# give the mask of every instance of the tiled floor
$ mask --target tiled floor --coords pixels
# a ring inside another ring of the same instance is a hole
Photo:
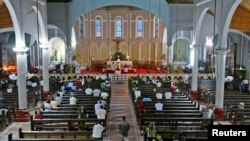
[[[121,136],[118,132],[118,125],[121,120],[122,120],[122,116],[126,116],[127,120],[130,124],[131,128],[129,132],[129,141],[143,141],[143,139],[140,135],[138,127],[136,121],[135,112],[134,114],[133,106],[129,92],[128,87],[128,82],[126,81],[113,81],[112,84],[112,93],[110,101],[110,109],[109,113],[108,118],[107,132],[105,136],[104,141],[119,141],[121,140]]]
[[[135,112],[134,114],[133,106],[129,92],[128,87],[128,82],[126,81],[113,81],[112,84],[112,92],[110,102],[110,110],[108,114],[108,118],[107,129],[105,134],[104,141],[119,141],[121,140],[121,136],[118,132],[118,125],[121,120],[122,120],[122,116],[126,116],[127,120],[130,124],[131,128],[129,134],[129,141],[143,141],[143,137],[140,134],[136,121]],[[15,122],[12,124],[2,132],[0,132],[0,141],[7,141],[8,139],[8,134],[12,133],[13,134],[13,138],[18,138],[18,129],[21,128],[25,131],[30,131],[30,122],[18,123]]]

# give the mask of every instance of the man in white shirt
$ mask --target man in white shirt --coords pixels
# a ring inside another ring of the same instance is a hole
[[[92,93],[92,89],[91,88],[87,88],[85,91],[86,95],[91,95]]]
[[[158,111],[162,111],[163,109],[163,104],[162,103],[158,101],[155,105],[156,110]]]
[[[98,123],[94,125],[93,129],[93,133],[92,136],[94,139],[101,140],[102,138],[102,132],[104,131],[104,127],[98,122]]]
[[[135,93],[135,99],[138,99],[136,98],[141,97],[141,91],[136,90],[134,93]]]
[[[172,95],[171,92],[166,92],[165,95],[166,100],[167,99],[171,99]]]
[[[100,92],[102,92],[98,89],[95,89],[93,92],[93,96],[95,97],[99,97],[100,96]]]
[[[76,105],[77,100],[76,97],[72,96],[71,98],[70,96],[69,102],[70,100],[70,105]]]
[[[156,98],[158,99],[162,99],[162,93],[156,93]]]
[[[51,111],[52,105],[51,107],[50,100],[49,100],[45,102],[44,105],[44,110],[47,111]]]
[[[108,95],[109,96],[107,92],[102,92],[101,95],[102,99],[107,99]]]
[[[106,115],[106,111],[102,105],[99,110],[98,108],[96,111],[97,119],[105,119]]]
[[[159,80],[156,84],[157,87],[161,87],[161,85],[162,85],[160,81]]]

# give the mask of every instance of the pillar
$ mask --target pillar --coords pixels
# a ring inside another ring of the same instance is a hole
[[[248,72],[249,79],[248,90],[249,95],[250,93],[250,68],[249,70],[249,74]]]
[[[192,81],[191,88],[191,92],[190,94],[193,100],[197,100],[199,98],[198,93],[198,88],[197,90],[198,84],[198,51],[199,45],[195,45],[193,46],[194,54],[194,61],[193,59],[194,63],[192,69]]]
[[[48,44],[43,44],[40,46],[42,50],[42,68],[43,84],[43,100],[47,100],[50,99],[50,95],[49,80],[49,55]]]
[[[217,65],[220,66],[215,69],[217,69],[216,82],[216,88],[215,105],[215,111],[214,109],[215,120],[219,121],[224,120],[225,117],[224,112],[224,92],[225,74],[225,70],[226,56],[227,50],[225,49],[221,49],[216,51],[216,57]]]
[[[25,48],[14,48],[13,51],[16,52],[16,56],[17,62],[16,61],[17,67],[17,77],[18,95],[18,108],[16,108],[16,116],[15,120],[18,122],[30,121],[29,120],[29,115],[27,111],[28,105],[28,101],[26,85],[26,76],[28,71],[27,64],[27,56],[26,52],[28,51],[28,48],[24,47]]]

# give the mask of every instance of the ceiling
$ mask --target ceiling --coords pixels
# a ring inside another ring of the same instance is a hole
[[[241,6],[242,6],[249,11],[250,11],[250,0],[244,0],[241,2]]]
[[[250,32],[250,0],[242,0],[241,4],[240,5],[236,10],[234,14],[233,18],[231,22],[230,28],[239,30],[245,32]],[[0,28],[9,27],[13,27],[13,25],[11,19],[11,18],[5,4],[4,4],[3,0],[0,0],[0,13],[1,11],[0,18]],[[176,3],[189,4],[193,4],[194,0],[165,0],[169,3]],[[74,0],[47,0],[47,2],[54,2],[67,3],[72,1]],[[196,2],[199,2],[204,0],[196,0]],[[209,12],[212,13],[214,12]]]

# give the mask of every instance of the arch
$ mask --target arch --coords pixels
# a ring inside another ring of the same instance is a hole
[[[117,43],[115,42],[111,42],[110,45],[109,50],[111,57],[117,50]]]
[[[59,28],[58,26],[50,24],[47,25],[47,29],[55,29],[55,30],[58,30],[60,32],[60,35],[62,35],[63,37],[59,37],[59,38],[62,38],[66,42],[66,36],[65,33],[62,30],[61,28]],[[50,40],[51,38],[55,38],[53,36],[52,37],[48,37],[48,40]],[[49,36],[49,35],[48,35]],[[58,37],[58,36],[57,36]]]
[[[148,59],[148,51],[146,43],[142,43],[140,46],[140,50],[141,56],[140,60],[145,61],[149,60]]]
[[[12,27],[8,28],[1,28],[0,30],[0,34],[6,32],[14,31],[16,30]]]
[[[227,47],[227,36],[229,29],[230,24],[235,11],[238,6],[241,2],[243,0],[236,0],[232,6],[229,12],[228,11],[228,16],[227,16],[225,24],[223,30],[222,34],[221,45],[219,46],[223,47]]]
[[[156,61],[156,44],[152,44],[150,48],[150,60],[152,61]]]
[[[4,0],[4,2],[6,5],[8,9],[11,16],[11,18],[13,22],[12,21],[14,28],[16,40],[16,47],[25,47],[25,44],[22,38],[23,38],[21,31],[20,24],[19,26],[19,21],[18,21],[16,13],[10,1],[8,0]]]
[[[173,45],[177,40],[181,39],[185,40],[188,44],[191,44],[191,41],[186,37],[184,36],[180,36],[182,37],[174,38],[172,42],[173,42]]]
[[[38,13],[38,20],[41,34],[41,38],[40,42],[46,44],[48,43],[48,39],[46,33],[46,29],[45,24],[39,9],[35,6],[31,6],[31,7],[36,13],[37,15]]]
[[[92,42],[94,43],[91,43],[90,48],[90,59],[93,60],[98,60],[98,44],[96,42]]]
[[[200,32],[202,24],[202,22],[205,20],[203,20],[206,14],[210,8],[206,7],[208,8],[203,9],[203,10],[199,17],[198,22],[196,26],[195,33],[194,43],[192,44],[199,44],[201,43],[196,43],[200,41]]]
[[[115,19],[115,34],[114,34],[116,38],[124,37],[123,36],[124,27],[123,24],[123,17],[119,16],[118,15]]]
[[[173,57],[174,55],[173,60],[175,62],[187,62],[188,58],[188,49],[189,45],[187,41],[188,40],[186,40],[182,38],[181,38],[177,40],[176,40],[174,44],[172,45],[174,46],[173,51],[174,49],[173,53],[174,51]]]
[[[52,58],[52,54],[54,54],[53,58],[54,56],[58,62],[59,61],[65,62],[66,54],[66,47],[65,42],[62,38],[56,37],[51,38],[48,42],[49,46],[50,46],[49,51],[50,55],[49,55],[52,60],[51,56]],[[55,48],[59,49],[56,51],[62,51],[57,54],[55,54]],[[61,46],[59,41],[61,41],[61,44],[63,41],[63,45],[62,43]],[[58,42],[55,41],[58,40]],[[57,43],[54,43],[55,42]]]
[[[235,33],[241,35],[243,35],[246,39],[250,41],[250,37],[246,34],[244,32],[242,33],[241,31],[233,29],[229,29],[229,33]]]
[[[134,60],[138,60],[139,59],[138,52],[139,52],[138,45],[137,43],[132,43],[131,46],[131,59]]]
[[[108,46],[106,42],[104,42],[100,44],[100,60],[102,61],[106,61],[104,60],[108,59]]]
[[[122,54],[124,54],[128,55],[128,45],[125,41],[121,43],[120,46],[120,47]]]
[[[75,23],[75,22],[80,16],[81,15],[87,13],[92,10],[107,6],[121,5],[122,6],[130,6],[135,7],[146,10],[155,15],[159,15],[159,18],[163,20],[163,21],[166,26],[169,25],[169,5],[166,0],[159,0],[159,4],[155,4],[155,1],[151,0],[92,0],[92,2],[86,1],[87,0],[82,1],[76,0],[77,1],[72,1],[71,8],[72,11],[70,12],[72,13],[71,24]],[[84,7],[84,8],[82,7],[83,5]],[[163,13],[165,14],[160,14]]]

